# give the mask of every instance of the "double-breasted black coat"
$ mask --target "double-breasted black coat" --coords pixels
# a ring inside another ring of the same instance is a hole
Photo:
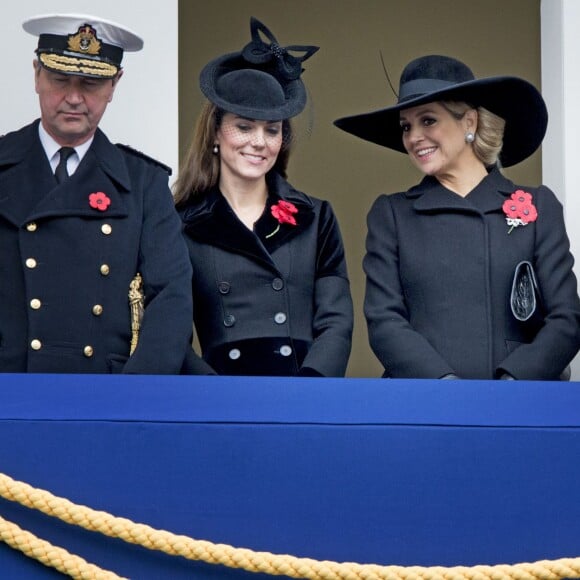
[[[338,224],[329,203],[308,196],[294,189],[277,173],[269,173],[268,178],[270,197],[265,211],[252,232],[238,219],[221,193],[216,189],[181,210],[186,238],[193,267],[193,285],[194,320],[204,358],[218,374],[249,375],[302,375],[344,376],[350,352],[353,321],[352,304],[343,246]],[[270,205],[280,200],[288,201],[296,206],[296,225],[284,224],[272,235],[279,224],[270,214]]]
[[[469,379],[494,379],[506,372],[518,379],[556,379],[580,348],[580,306],[561,204],[547,187],[531,188],[516,186],[495,169],[465,199],[446,189],[433,177],[425,177],[419,185],[406,192],[378,197],[368,215],[367,253],[364,259],[364,269],[367,277],[365,309],[371,346],[385,369],[385,377],[438,378],[450,373]],[[534,265],[547,316],[540,330],[528,323],[518,322],[511,313],[509,300],[515,266],[524,259]],[[536,221],[509,231],[502,205],[518,188],[531,193],[538,215]]]
[[[192,307],[190,291],[191,266],[181,234],[181,226],[167,182],[167,172],[158,164],[136,153],[113,145],[99,129],[76,172],[67,180],[58,186],[40,141],[37,122],[0,139],[0,372],[129,373],[178,373],[190,344]],[[138,271],[144,279],[145,307],[137,349],[130,358],[131,324],[128,294],[130,282]],[[102,191],[112,202],[104,212],[90,206],[89,194]]]

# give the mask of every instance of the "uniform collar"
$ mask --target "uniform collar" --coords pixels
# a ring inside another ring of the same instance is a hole
[[[63,183],[57,186],[39,139],[38,120],[16,132],[8,134],[0,140],[0,191],[3,195],[0,199],[0,213],[16,225],[21,225],[23,219],[27,221],[56,216],[77,216],[91,218],[121,217],[128,214],[122,194],[130,191],[130,180],[123,156],[119,149],[111,144],[103,133],[99,130],[95,133],[94,139],[76,173]],[[111,204],[104,213],[90,206],[89,195],[99,191],[104,192],[111,200]],[[30,195],[23,195],[27,190]]]
[[[130,191],[130,177],[121,151],[111,143],[101,130],[97,129],[95,133],[89,150],[93,152],[101,169],[125,191]],[[39,141],[39,118],[37,120],[17,131],[7,134],[0,139],[0,171],[8,166],[15,165],[23,161],[31,149]]]

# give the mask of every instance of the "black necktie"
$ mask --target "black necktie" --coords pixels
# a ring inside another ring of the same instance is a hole
[[[58,183],[61,183],[68,178],[67,161],[70,156],[75,152],[74,148],[68,147],[62,147],[59,151],[60,155],[60,159],[55,171],[55,176]]]

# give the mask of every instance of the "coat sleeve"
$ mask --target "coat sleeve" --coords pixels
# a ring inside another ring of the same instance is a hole
[[[144,199],[138,270],[143,278],[145,305],[137,348],[124,366],[123,373],[158,374],[176,374],[180,372],[191,343],[193,313],[192,309],[191,282],[192,271],[185,243],[181,233],[181,222],[174,206],[165,171],[147,164],[148,178],[144,180]]]
[[[387,195],[382,195],[374,203],[367,217],[368,232],[366,242],[366,253],[363,263],[366,279],[364,308],[371,348],[385,369],[384,376],[396,378],[440,378],[445,375],[454,373],[454,370],[420,333],[415,330],[410,323],[404,292],[400,277],[397,226],[391,200]]]
[[[353,325],[353,309],[343,243],[338,223],[330,204],[326,201],[322,203],[319,224],[317,258],[314,289],[313,343],[303,362],[300,375],[344,376],[350,354]]]
[[[545,187],[540,187],[535,198],[539,218],[535,221],[536,235],[534,253],[534,267],[541,292],[545,316],[544,324],[531,343],[521,345],[505,358],[498,370],[498,374],[505,370],[517,379],[556,380],[580,349],[580,301],[578,296],[577,281],[572,269],[574,260],[570,252],[570,245],[565,226],[562,206],[552,191]]]

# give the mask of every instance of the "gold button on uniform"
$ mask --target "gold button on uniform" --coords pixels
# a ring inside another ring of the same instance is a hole
[[[28,258],[25,263],[27,268],[32,269],[34,269],[37,265],[37,263],[35,259],[33,258]]]
[[[92,313],[96,316],[100,316],[101,315],[103,311],[103,307],[101,305],[97,304],[98,305],[94,305],[92,309]]]
[[[107,276],[110,272],[110,268],[109,265],[105,264],[102,264],[100,267],[100,272],[103,276]]]
[[[41,301],[38,299],[32,299],[30,302],[30,306],[31,308],[36,310],[40,309],[41,305]]]
[[[92,346],[88,345],[86,347],[85,345],[83,352],[85,356],[85,357],[89,358],[93,356],[94,351]]]
[[[37,230],[37,225],[35,222],[31,222],[26,225],[26,228],[29,232],[33,232]]]
[[[39,350],[42,348],[42,344],[40,340],[36,339],[33,339],[30,344],[31,348],[34,350]]]
[[[112,233],[112,226],[109,224],[104,224],[101,226],[101,230],[103,234],[108,235]]]

